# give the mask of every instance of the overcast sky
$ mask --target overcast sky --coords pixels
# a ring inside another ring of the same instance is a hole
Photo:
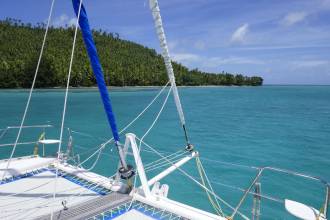
[[[204,71],[215,72],[225,71],[250,75],[259,75],[264,78],[266,84],[330,84],[330,0],[159,0],[163,19],[171,54],[173,59],[191,68],[197,68]],[[160,51],[147,0],[84,0],[85,5],[92,27],[112,32],[118,32],[122,38],[137,42]],[[17,18],[25,22],[35,23],[46,20],[52,0],[0,0],[0,19],[7,17]],[[74,23],[73,9],[70,0],[56,0],[52,25],[59,26]]]

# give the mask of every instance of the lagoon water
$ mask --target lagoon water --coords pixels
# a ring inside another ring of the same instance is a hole
[[[179,90],[182,100],[190,139],[200,153],[203,163],[216,192],[234,207],[243,193],[226,185],[247,188],[256,174],[256,170],[245,166],[272,166],[296,171],[321,177],[330,182],[330,86],[264,86],[260,87],[227,87],[183,88]],[[97,90],[90,89],[86,90],[75,89],[70,91],[65,126],[73,130],[74,146],[75,153],[80,155],[82,160],[92,153],[94,148],[112,136],[111,135]],[[287,198],[300,201],[319,209],[323,202],[324,189],[320,183],[289,175],[266,171],[261,179],[261,192],[266,195],[282,199]],[[45,124],[53,124],[54,128],[46,130],[46,137],[51,138],[58,138],[64,94],[64,90],[38,90],[33,96],[30,109],[27,116],[26,125]],[[158,122],[145,141],[160,151],[173,152],[183,149],[185,144],[174,102],[171,96]],[[119,129],[123,127],[133,119],[152,99],[157,93],[159,89],[125,89],[110,91]],[[192,182],[177,171],[162,181],[170,185],[169,197],[207,210],[212,211],[204,192]],[[0,128],[19,124],[28,94],[25,90],[0,90]],[[117,164],[116,150],[111,144],[104,151],[93,171],[109,176],[115,171]],[[143,117],[127,131],[142,136],[156,115],[166,94],[164,93]],[[283,204],[262,199],[262,219],[295,219],[285,213]],[[41,132],[38,128],[23,132],[21,141],[32,141],[37,139]],[[32,154],[33,146],[18,146],[15,156]],[[251,206],[253,197],[249,196],[241,209],[247,216],[251,217]],[[11,130],[0,140],[0,144],[14,141],[17,130]],[[183,168],[192,175],[197,176],[195,162],[191,161]],[[149,152],[143,151],[143,158],[146,163],[159,158]],[[0,151],[1,159],[9,156],[11,148],[1,147]],[[46,154],[53,154],[58,146],[47,146]],[[95,158],[85,164],[86,169],[92,165]],[[223,205],[224,211],[229,215],[231,210]],[[244,166],[229,166],[228,163],[240,164]],[[158,171],[147,174],[150,178]],[[68,136],[65,131],[65,143]],[[149,149],[143,146],[143,150]]]

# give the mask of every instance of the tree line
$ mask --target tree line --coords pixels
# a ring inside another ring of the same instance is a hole
[[[93,35],[98,51],[100,59],[102,64],[107,86],[158,86],[163,85],[168,81],[165,66],[161,55],[154,50],[133,42],[121,39],[118,33],[110,33],[100,30],[93,30]],[[38,23],[35,25],[28,23],[24,23],[19,20],[8,18],[4,20],[0,20],[0,88],[27,88],[31,86],[37,63],[45,28],[45,23]],[[68,26],[64,27],[50,27],[47,38],[43,57],[39,69],[36,87],[40,88],[45,87],[61,87],[65,86],[69,66],[74,28]],[[210,85],[235,85],[240,86],[244,85],[255,86],[263,85],[263,78],[256,76],[248,77],[241,74],[233,74],[225,72],[213,73],[209,73],[194,69],[191,70],[177,62],[173,61],[173,66],[176,78],[177,85],[193,86]],[[70,85],[74,87],[84,86],[87,87],[96,85],[96,81],[93,74],[83,42],[80,32],[77,37],[74,59],[72,69]]]

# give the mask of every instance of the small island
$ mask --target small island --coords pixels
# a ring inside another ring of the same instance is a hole
[[[100,30],[93,30],[93,34],[103,68],[106,82],[108,86],[159,86],[164,85],[168,81],[164,63],[161,55],[154,50],[133,42],[121,39],[118,33],[110,33]],[[0,88],[30,88],[34,74],[45,29],[45,23],[38,23],[35,25],[28,23],[24,23],[19,20],[9,18],[0,21]],[[66,76],[68,72],[74,28],[72,27],[50,27],[43,57],[40,66],[36,83],[36,88],[64,87],[66,83]],[[191,70],[179,63],[172,61],[178,87],[179,86],[206,86],[210,85],[237,86],[261,86],[264,80],[258,76],[245,76],[241,74],[233,74],[225,72],[213,73],[209,73],[194,69]],[[74,87],[91,87],[96,85],[96,83],[84,46],[81,34],[78,33],[70,85]]]

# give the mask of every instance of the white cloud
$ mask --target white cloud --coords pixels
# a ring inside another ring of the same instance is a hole
[[[188,65],[189,67],[193,68],[197,66],[205,68],[216,68],[220,66],[229,65],[263,65],[266,63],[262,60],[253,58],[245,57],[234,56],[224,57],[218,57],[216,56],[212,57],[204,56],[192,53],[173,53],[172,56],[172,60],[175,61],[183,63],[184,65]]]
[[[308,13],[301,11],[303,12],[293,12],[288,14],[281,20],[281,24],[285,26],[289,26],[293,25],[302,21],[307,17]]]
[[[244,50],[275,50],[292,49],[302,49],[319,48],[330,48],[330,45],[324,44],[322,45],[293,45],[289,46],[287,45],[269,46],[261,46],[243,47],[237,49]]]
[[[247,23],[243,25],[236,29],[234,33],[232,34],[231,38],[231,42],[234,43],[243,43],[245,40],[247,32],[248,34],[249,29],[249,25]]]
[[[72,17],[74,18],[70,18],[65,14],[60,15],[59,17],[55,18],[53,22],[53,26],[58,27],[62,27],[67,25],[68,26],[74,26],[76,23],[76,18]]]
[[[198,55],[190,53],[174,53],[170,56],[172,56],[172,60],[180,62],[187,62],[189,63],[199,61],[201,60],[201,57]]]
[[[302,60],[300,61],[296,61],[292,62],[292,65],[296,68],[311,68],[315,67],[326,66],[326,65],[330,66],[330,60]]]
[[[204,66],[211,68],[223,65],[234,65],[232,64],[239,65],[246,65],[250,64],[255,65],[259,65],[264,64],[264,61],[252,58],[244,57],[225,57],[227,58],[219,57],[213,57],[206,59],[204,63]]]

